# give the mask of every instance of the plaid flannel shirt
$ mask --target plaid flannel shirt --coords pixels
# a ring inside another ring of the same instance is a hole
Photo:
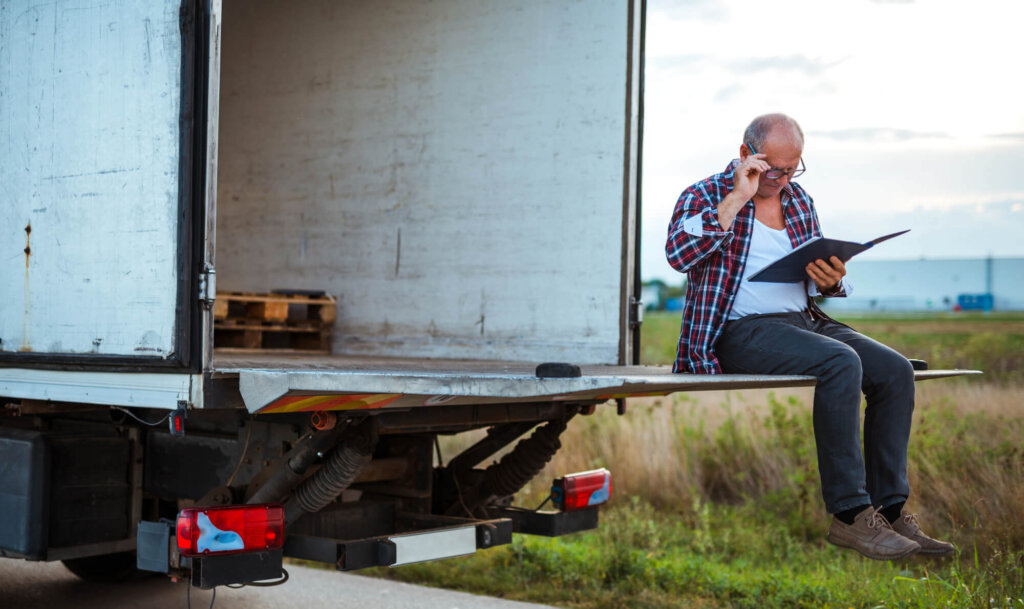
[[[687,288],[677,355],[672,371],[717,374],[722,372],[713,348],[726,323],[742,277],[752,234],[754,218],[754,204],[750,200],[738,212],[729,231],[724,230],[717,220],[717,206],[733,189],[733,173],[740,161],[735,158],[725,170],[687,188],[678,199],[668,231],[665,255],[673,268],[688,275]],[[785,227],[793,247],[822,234],[811,197],[796,183],[789,182],[781,193]],[[845,291],[841,289],[835,296],[845,296]]]

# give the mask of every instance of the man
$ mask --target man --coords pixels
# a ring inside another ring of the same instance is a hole
[[[750,275],[821,232],[811,197],[792,179],[803,173],[803,132],[794,120],[780,113],[757,117],[745,131],[739,157],[723,171],[687,188],[678,200],[669,229],[666,252],[669,263],[689,277],[675,372],[813,375],[817,378],[813,407],[813,422],[824,503],[833,518],[827,538],[834,545],[851,548],[872,559],[895,560],[912,554],[947,555],[955,552],[952,545],[922,534],[915,515],[902,511],[909,494],[906,469],[908,444],[914,401],[914,374],[910,364],[902,355],[825,316],[810,297],[847,295],[846,268],[840,259],[818,260],[806,266],[807,279],[802,283],[784,284],[747,281]],[[866,395],[863,454],[859,436],[861,391]]]

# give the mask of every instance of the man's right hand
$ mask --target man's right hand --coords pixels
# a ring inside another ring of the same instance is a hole
[[[752,198],[758,190],[760,174],[767,171],[772,167],[764,159],[766,155],[759,153],[746,156],[735,170],[734,175],[734,193],[743,198],[744,203]]]
[[[729,230],[736,215],[743,206],[756,194],[759,184],[759,178],[762,173],[770,169],[770,165],[764,160],[765,155],[761,154],[746,155],[735,169],[733,180],[733,190],[718,205],[717,212],[719,223],[724,230]]]

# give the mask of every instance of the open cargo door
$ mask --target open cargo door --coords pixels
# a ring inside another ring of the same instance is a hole
[[[201,199],[205,157],[201,133],[194,133],[193,126],[203,122],[205,85],[206,35],[197,36],[206,20],[194,1],[85,3],[6,0],[0,4],[0,220],[0,363],[18,367],[99,365],[135,369],[179,369],[196,364],[193,326],[198,316],[198,273],[193,270],[197,200]]]

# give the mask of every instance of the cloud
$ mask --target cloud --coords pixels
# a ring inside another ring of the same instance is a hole
[[[819,137],[841,141],[890,142],[900,142],[921,139],[951,138],[948,133],[938,132],[923,132],[904,129],[881,128],[855,128],[836,130],[813,131],[809,134]]]
[[[671,20],[696,20],[708,22],[723,22],[729,20],[731,14],[727,5],[717,0],[692,0],[683,2],[670,4],[660,2],[650,18],[660,19],[667,18]]]
[[[1020,140],[1024,141],[1024,132],[1009,132],[1007,133],[1002,133],[992,134],[988,136],[992,138],[1012,140]]]
[[[829,61],[798,54],[792,55],[724,60],[722,57],[709,54],[684,54],[658,55],[648,54],[646,61],[648,70],[693,70],[697,69],[724,70],[732,74],[745,76],[767,72],[794,72],[809,78],[817,78],[825,75],[828,70],[848,60],[850,57]]]
[[[934,195],[923,197],[915,197],[911,200],[914,210],[930,210],[941,209],[946,211],[955,212],[959,209],[966,209],[982,210],[994,213],[1006,214],[1019,212],[1024,204],[1024,192],[1002,192],[1000,193],[975,193]]]
[[[734,83],[721,89],[715,94],[713,99],[715,103],[722,104],[727,103],[737,98],[743,91],[744,87],[738,83]]]
[[[712,60],[708,55],[700,54],[675,54],[671,55],[655,56],[647,55],[645,68],[649,69],[664,70],[687,69],[707,63]]]
[[[849,56],[840,60],[828,61],[817,58],[813,58],[800,54],[781,56],[735,60],[726,63],[726,67],[737,74],[749,74],[768,71],[795,71],[810,77],[820,76],[830,69],[848,60]]]

